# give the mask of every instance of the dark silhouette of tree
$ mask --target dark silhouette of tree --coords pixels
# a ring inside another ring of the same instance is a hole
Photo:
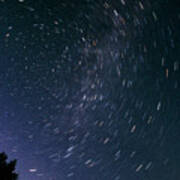
[[[4,152],[2,153],[0,153],[0,180],[17,180],[18,178],[18,174],[15,173],[16,160],[10,161],[9,163],[7,162],[6,161],[8,157],[7,156]]]

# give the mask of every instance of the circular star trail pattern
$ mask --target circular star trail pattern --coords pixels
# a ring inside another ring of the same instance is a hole
[[[180,15],[178,3],[174,0],[146,0],[142,1],[138,0],[99,0],[95,1],[89,0],[69,1],[48,0],[40,1],[22,0],[16,1],[0,0],[0,139],[0,150],[6,152],[11,158],[18,158],[17,170],[20,175],[19,179],[34,180],[157,180],[171,180],[180,178],[180,146],[179,141],[180,135],[179,131],[180,127],[179,117],[180,105],[179,88],[180,30]]]

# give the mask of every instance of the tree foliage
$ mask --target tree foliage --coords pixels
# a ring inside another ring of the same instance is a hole
[[[10,161],[8,164],[7,159],[8,159],[7,155],[3,152],[4,153],[0,153],[0,180],[17,180],[18,176],[18,174],[14,172],[15,170],[16,162],[17,162],[16,160]]]

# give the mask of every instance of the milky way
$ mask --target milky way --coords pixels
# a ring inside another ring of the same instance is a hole
[[[22,0],[16,1],[0,0],[0,139],[0,151],[5,151],[9,157],[18,159],[17,170],[20,180],[138,180],[177,180],[180,176],[180,130],[179,112],[180,108],[179,70],[180,48],[180,15],[178,3],[174,0],[146,0],[142,1],[136,0],[99,0],[95,1],[89,0],[70,1],[46,0],[42,1]]]

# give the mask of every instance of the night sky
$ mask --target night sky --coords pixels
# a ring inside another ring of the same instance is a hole
[[[179,66],[180,60],[180,6],[176,0],[51,0],[0,0],[0,152],[5,151],[11,159],[17,159],[17,171],[19,175],[19,180],[176,180],[180,179],[180,70]]]

